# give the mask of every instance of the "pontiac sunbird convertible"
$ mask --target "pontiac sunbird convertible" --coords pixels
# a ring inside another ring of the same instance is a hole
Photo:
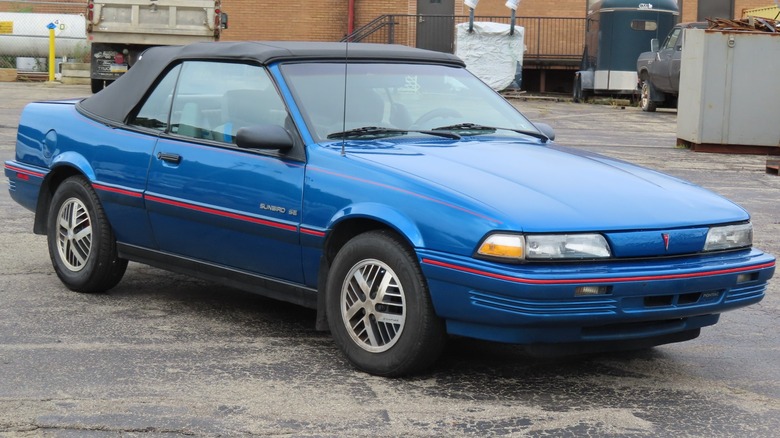
[[[149,49],[125,75],[104,90],[86,99],[29,103],[21,115],[14,160],[4,163],[13,200],[35,212],[33,232],[46,235],[53,268],[66,287],[79,292],[103,292],[119,284],[129,260],[155,266],[317,309],[317,328],[330,330],[338,346],[356,368],[379,375],[396,376],[419,372],[431,366],[442,352],[448,334],[532,346],[610,346],[641,348],[695,338],[703,327],[715,324],[722,312],[760,302],[775,268],[775,258],[752,247],[752,227],[748,213],[728,200],[690,183],[621,161],[555,144],[550,126],[531,123],[511,105],[465,69],[463,62],[452,55],[390,45],[274,42],[226,42]]]

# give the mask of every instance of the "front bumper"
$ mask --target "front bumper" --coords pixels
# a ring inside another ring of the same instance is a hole
[[[719,313],[760,302],[775,269],[775,258],[756,249],[735,252],[672,258],[590,263],[570,263],[506,265],[424,251],[419,251],[421,265],[428,282],[433,303],[438,315],[445,319],[449,333],[482,339],[523,344],[644,339],[694,330],[717,323]],[[589,296],[575,296],[577,286],[604,286],[608,293]]]

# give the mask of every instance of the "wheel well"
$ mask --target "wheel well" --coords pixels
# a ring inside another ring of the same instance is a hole
[[[357,218],[346,220],[340,223],[330,232],[324,247],[323,253],[329,263],[332,261],[340,249],[350,240],[358,235],[369,231],[380,230],[387,230],[400,235],[396,230],[384,223],[371,219]],[[408,245],[408,240],[402,236],[404,240]]]
[[[647,70],[644,69],[639,72],[639,79],[644,81],[648,79],[648,74]]]
[[[81,172],[75,168],[68,166],[60,166],[49,173],[42,183],[38,198],[33,230],[35,234],[47,234],[47,222],[48,212],[52,197],[61,183],[69,177],[79,175],[84,176]]]

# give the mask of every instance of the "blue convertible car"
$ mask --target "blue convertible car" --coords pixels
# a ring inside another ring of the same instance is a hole
[[[389,377],[418,372],[431,365],[441,353],[448,334],[536,346],[553,344],[649,346],[695,338],[703,327],[717,323],[720,313],[759,302],[775,269],[775,258],[752,247],[752,227],[746,211],[712,192],[654,171],[554,144],[549,126],[535,125],[465,69],[455,56],[395,46],[362,44],[234,42],[149,49],[128,73],[100,93],[82,100],[36,102],[27,106],[21,116],[14,160],[4,163],[12,198],[35,213],[33,232],[46,235],[53,268],[66,287],[79,292],[102,292],[118,284],[130,260],[184,273],[318,309],[317,328],[329,330],[348,359],[361,370]]]

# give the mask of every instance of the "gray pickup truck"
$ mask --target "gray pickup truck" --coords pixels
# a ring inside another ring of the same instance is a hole
[[[661,47],[657,39],[651,39],[651,51],[641,53],[637,60],[638,86],[641,98],[641,107],[643,111],[652,112],[659,107],[676,107],[679,90],[681,63],[681,58],[685,29],[696,28],[702,29],[708,27],[706,22],[678,23],[670,32]]]

